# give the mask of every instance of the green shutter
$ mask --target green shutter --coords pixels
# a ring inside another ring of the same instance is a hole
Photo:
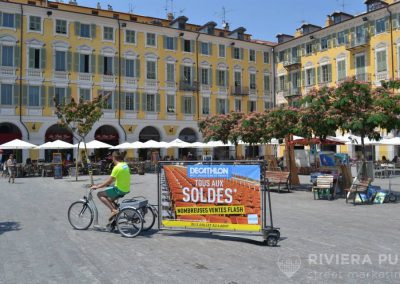
[[[13,87],[13,103],[15,106],[19,105],[20,93],[20,85],[18,84],[14,84]]]
[[[80,53],[76,53],[75,51],[74,56],[74,70],[75,72],[79,72],[80,70],[79,66],[81,54]]]
[[[185,114],[184,100],[184,96],[181,96],[181,113],[184,114]]]
[[[113,57],[114,65],[114,70],[113,75],[117,75],[117,73],[119,77],[120,76],[119,71],[119,61],[117,57]]]
[[[2,25],[2,13],[0,10],[0,28]]]
[[[119,102],[119,93],[120,92],[116,91],[114,92],[113,93],[113,102],[112,109],[117,110],[118,110],[119,106],[118,104]]]
[[[208,52],[211,57],[212,53],[212,43],[210,42],[209,44],[208,42],[208,46],[209,52]]]
[[[71,51],[67,51],[67,70],[70,71],[71,71],[72,65],[72,55]]]
[[[35,49],[33,48],[29,48],[28,53],[28,67],[30,68],[34,68],[34,61]]]
[[[321,83],[322,81],[321,74],[322,76],[321,71],[321,67],[319,67],[321,66],[317,67],[317,73],[318,81],[316,82]]]
[[[160,95],[158,92],[155,96],[156,104],[156,112],[160,112]]]
[[[184,81],[184,65],[180,65],[180,81]]]
[[[27,85],[23,85],[22,88],[22,105],[27,106],[28,104],[28,87]]]
[[[46,90],[45,86],[41,86],[40,88],[41,98],[40,105],[43,107],[47,106],[46,105],[46,95],[45,88]]]
[[[135,96],[134,109],[135,111],[139,111],[140,103],[140,93],[137,92],[133,95]]]
[[[389,23],[390,19],[388,15],[386,18],[385,16],[385,31],[388,32],[390,28]]]
[[[20,57],[20,50],[21,52],[20,46],[16,45],[15,47],[14,45],[14,67],[19,67],[21,62]]]
[[[143,110],[145,113],[146,109],[146,102],[147,98],[146,97],[146,93],[142,93],[141,96],[142,101],[141,99],[142,112]]]
[[[312,80],[311,81],[312,85],[315,85],[316,83],[317,78],[316,73],[316,68],[312,68],[312,73],[311,71],[312,76]]]
[[[194,53],[196,49],[195,42],[194,40],[190,40],[190,50],[193,54]]]
[[[332,64],[328,64],[328,68],[327,66],[328,70],[328,82],[332,82]]]
[[[240,59],[243,60],[244,56],[244,49],[242,48],[240,48]]]
[[[54,87],[52,86],[48,86],[48,91],[47,98],[48,98],[47,102],[47,106],[49,107],[53,107],[54,105]]]
[[[397,28],[399,23],[398,18],[398,14],[393,14],[392,17],[393,17],[392,20],[392,25],[395,30]]]
[[[138,78],[140,77],[140,59],[136,59],[135,62],[135,73],[136,71],[135,77]]]
[[[98,72],[99,74],[103,74],[104,72],[103,66],[104,64],[104,59],[103,55],[98,55]]]
[[[216,85],[219,86],[220,86],[220,74],[219,70],[216,70]]]
[[[80,36],[80,22],[75,22],[74,24],[75,30],[75,34],[76,36]]]
[[[120,109],[122,110],[126,110],[126,94],[128,93],[124,92],[121,92],[120,95]]]
[[[216,114],[219,114],[219,108],[220,110],[219,104],[220,106],[220,101],[217,97],[216,99],[216,104],[215,102],[216,110]]]
[[[191,97],[191,114],[195,114],[196,112],[196,99],[193,97]]]
[[[121,72],[120,76],[126,76],[126,60],[125,58],[121,58]]]
[[[177,39],[175,36],[173,39],[173,48],[174,50],[178,50],[178,46]]]
[[[91,64],[91,73],[95,73],[96,67],[96,58],[95,54],[91,54],[90,56]]]
[[[209,70],[209,74],[208,72],[209,76],[209,85],[212,86],[213,85],[212,78],[213,78],[212,73],[213,71],[211,67]]]
[[[226,100],[226,112],[229,113],[230,111],[230,103],[229,96]]]
[[[65,103],[68,104],[71,102],[71,87],[67,87],[66,90],[66,92]]]
[[[18,30],[21,26],[21,14],[15,14],[15,26]]]
[[[90,29],[91,33],[91,37],[92,39],[96,38],[96,24],[91,24],[91,28]]]
[[[163,38],[163,48],[166,49],[167,49],[167,36],[164,35]]]
[[[44,47],[40,49],[40,58],[41,62],[40,63],[41,69],[46,69],[46,50]]]
[[[180,50],[183,51],[184,51],[184,38],[180,38],[179,43],[180,41]]]
[[[231,46],[231,58],[235,59],[234,58],[234,46]]]
[[[228,82],[230,82],[229,71],[230,70],[225,70],[225,80],[226,78],[225,83],[225,87],[229,88],[230,83]]]
[[[306,84],[306,71],[304,70],[302,71],[301,72],[301,86],[305,86]]]

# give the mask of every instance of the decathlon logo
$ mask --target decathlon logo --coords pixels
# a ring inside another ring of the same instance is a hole
[[[220,166],[204,165],[194,165],[192,166],[188,166],[187,171],[188,171],[187,175],[191,178],[231,178],[232,174],[231,173],[231,167],[229,166],[224,166],[218,165]]]

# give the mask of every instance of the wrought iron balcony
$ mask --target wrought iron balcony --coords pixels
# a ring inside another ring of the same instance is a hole
[[[371,74],[369,73],[359,73],[361,74],[356,74],[355,77],[357,81],[366,82],[371,82]]]
[[[190,82],[183,80],[181,80],[179,84],[179,90],[184,91],[196,91],[198,87],[197,84],[197,82]]]
[[[350,42],[346,44],[346,49],[349,50],[353,50],[361,48],[365,48],[365,47],[369,46],[370,42],[370,38],[368,34],[367,35],[359,37],[355,36],[351,38]]]
[[[249,94],[249,89],[248,87],[238,86],[233,86],[235,87],[231,87],[231,95],[236,96],[248,96]]]
[[[290,87],[286,89],[287,90],[282,91],[284,97],[290,97],[301,96],[301,88],[299,87]]]
[[[288,60],[284,61],[283,62],[283,67],[288,70],[290,70],[299,69],[301,66],[301,58],[299,57],[293,57]]]

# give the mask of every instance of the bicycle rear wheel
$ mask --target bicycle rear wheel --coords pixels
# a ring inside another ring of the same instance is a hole
[[[146,206],[141,208],[141,211],[143,219],[143,231],[146,231],[150,230],[153,226],[155,222],[156,214],[154,209],[149,205]]]
[[[68,220],[72,227],[78,230],[85,230],[89,228],[93,221],[94,215],[92,210],[88,205],[86,202],[81,201],[77,201],[73,203],[72,203],[68,210]]]
[[[130,207],[129,207],[122,209],[117,216],[117,217],[116,221],[118,230],[121,234],[123,236],[131,238],[136,237],[141,231],[143,227],[143,219],[141,215],[138,210],[135,209]]]

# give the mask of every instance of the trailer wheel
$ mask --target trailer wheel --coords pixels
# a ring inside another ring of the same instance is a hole
[[[280,237],[280,231],[276,229],[275,228],[272,232],[275,236],[276,234],[276,236],[279,241]]]
[[[390,195],[389,193],[389,202],[395,203],[397,200],[397,196],[395,194],[391,193]]]
[[[278,246],[277,245],[278,241],[278,237],[275,235],[269,235],[266,240],[266,245],[272,247]]]

